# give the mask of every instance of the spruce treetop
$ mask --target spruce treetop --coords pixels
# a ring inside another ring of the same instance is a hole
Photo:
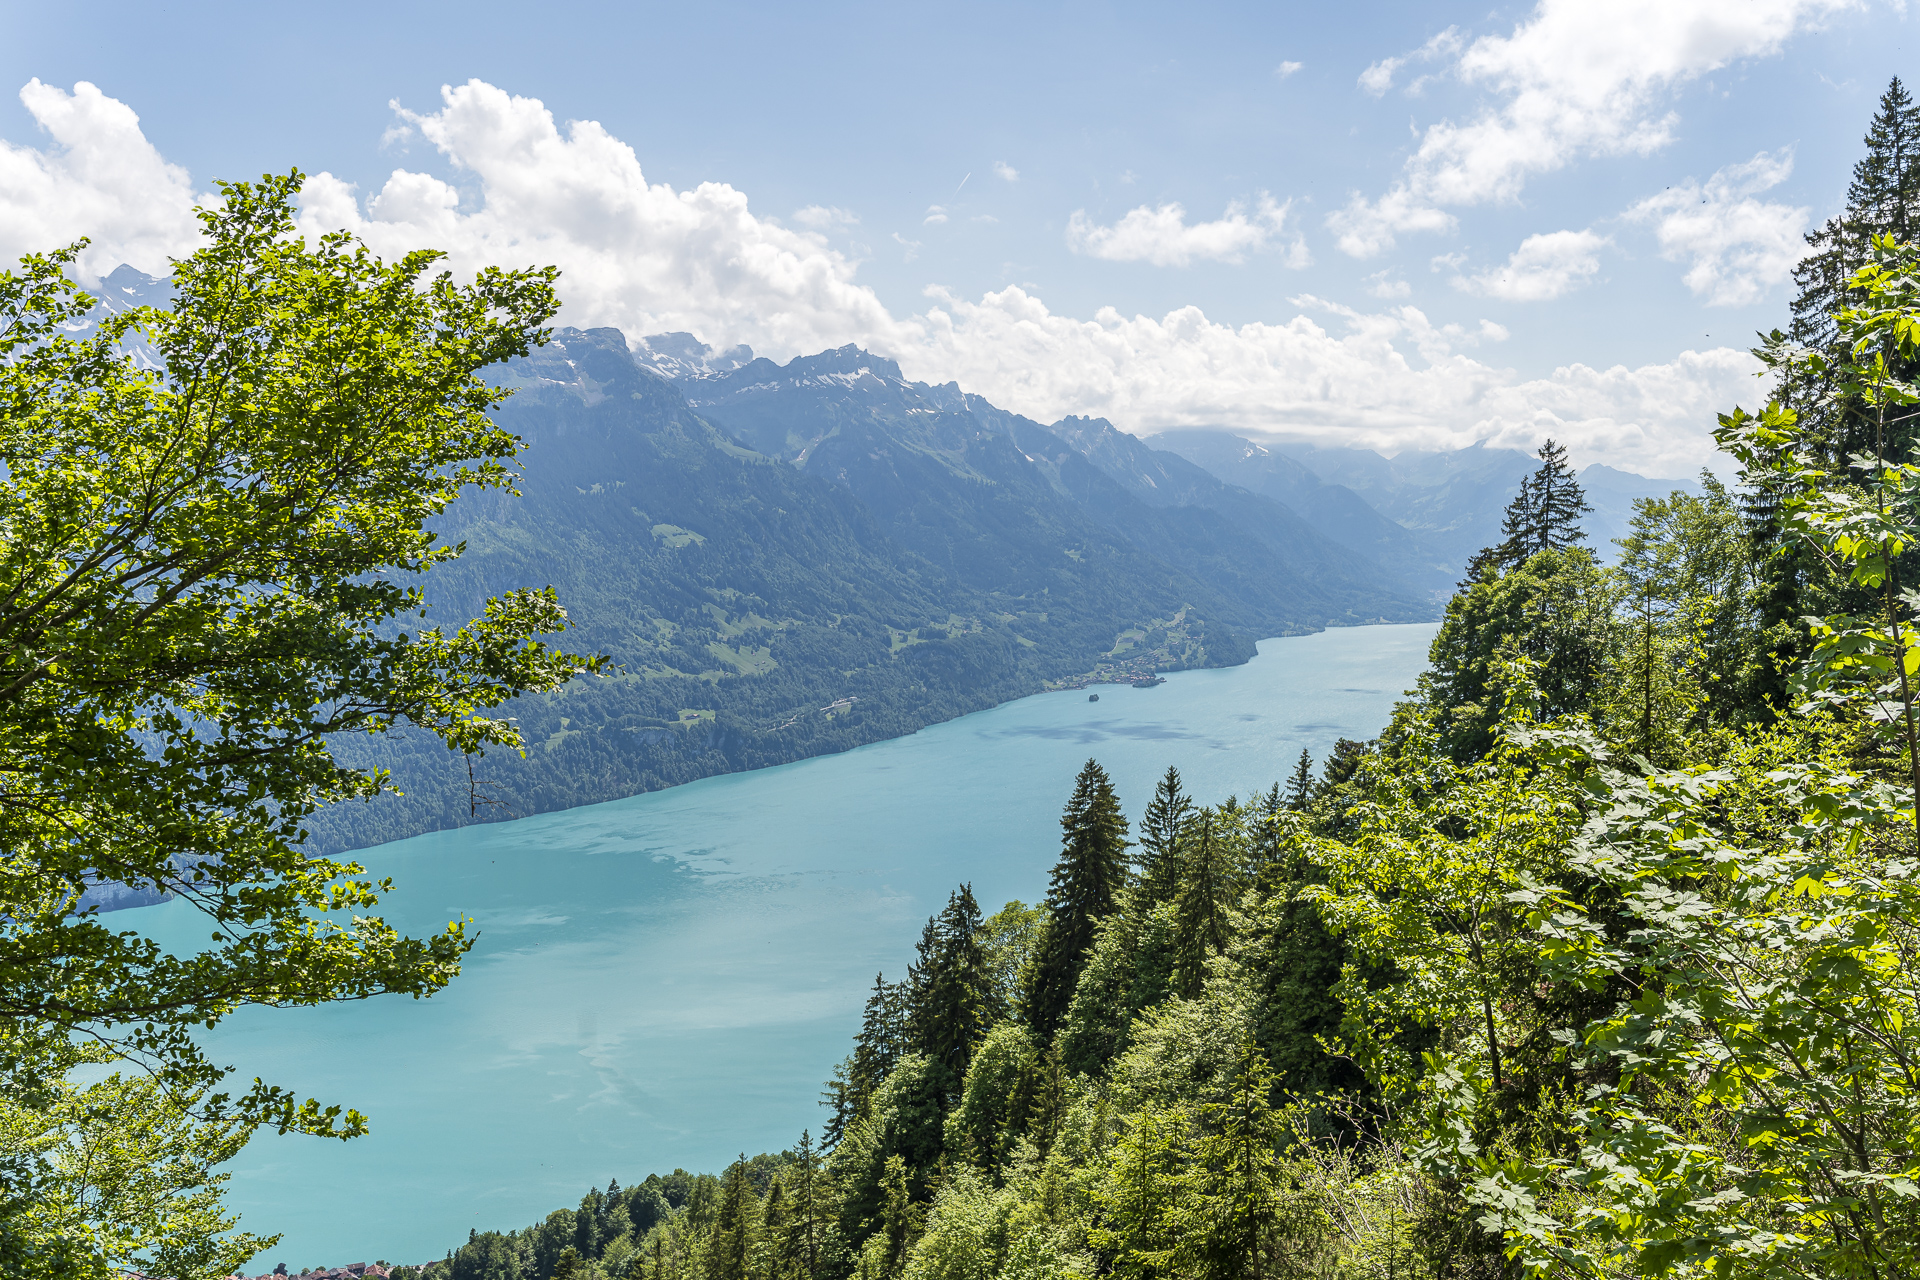
[[[1171,900],[1179,882],[1176,849],[1181,826],[1192,807],[1192,800],[1185,794],[1178,768],[1170,767],[1159,783],[1143,815],[1139,848],[1143,851],[1137,862],[1142,886],[1149,899],[1156,904]]]
[[[1592,511],[1568,461],[1565,448],[1549,438],[1538,453],[1542,466],[1522,480],[1519,490],[1503,514],[1500,544],[1479,551],[1469,562],[1461,588],[1467,589],[1493,571],[1503,572],[1523,564],[1540,552],[1566,549],[1587,538],[1579,520]]]
[[[1792,304],[1794,341],[1804,346],[1827,347],[1838,337],[1832,314],[1858,299],[1849,298],[1846,282],[1870,257],[1872,236],[1891,232],[1905,242],[1920,230],[1920,111],[1897,76],[1891,79],[1863,140],[1867,152],[1855,164],[1843,212],[1807,235],[1808,255],[1795,267],[1794,278],[1800,292]]]
[[[1061,820],[1063,849],[1050,878],[1046,931],[1029,972],[1024,1001],[1029,1025],[1042,1040],[1049,1039],[1066,1014],[1099,921],[1115,912],[1128,879],[1128,824],[1108,775],[1096,761],[1090,759],[1080,772]]]

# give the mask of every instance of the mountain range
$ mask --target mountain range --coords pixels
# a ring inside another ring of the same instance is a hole
[[[1222,431],[1183,431],[1140,439],[1099,418],[1069,417],[1048,425],[998,408],[956,386],[908,381],[893,361],[849,346],[777,364],[740,347],[717,352],[684,333],[629,338],[614,329],[564,329],[544,347],[498,372],[517,392],[498,413],[525,443],[519,498],[495,492],[461,498],[435,531],[468,547],[428,583],[437,621],[461,622],[502,589],[554,584],[573,619],[564,646],[611,655],[614,673],[515,704],[528,758],[488,758],[471,789],[465,763],[419,735],[338,743],[342,759],[389,768],[404,795],[327,810],[310,824],[321,849],[351,848],[428,830],[609,799],[733,770],[770,765],[875,741],[1036,691],[1245,661],[1258,638],[1344,625],[1430,620],[1533,460],[1509,450],[1385,457],[1356,450],[1273,449]],[[122,267],[101,289],[112,305],[165,300],[165,284]],[[1672,487],[1615,472],[1611,491]]]

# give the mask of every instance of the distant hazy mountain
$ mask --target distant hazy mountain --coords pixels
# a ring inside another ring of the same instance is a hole
[[[1189,430],[1149,436],[1144,442],[1152,448],[1184,458],[1221,480],[1257,493],[1287,506],[1325,537],[1391,566],[1406,580],[1428,591],[1450,593],[1458,573],[1446,556],[1403,525],[1383,514],[1347,484],[1327,481],[1301,462],[1226,431]]]
[[[1222,430],[1172,431],[1148,438],[1153,446],[1183,455],[1224,480],[1278,496],[1296,492],[1295,509],[1310,508],[1313,484],[1333,493],[1327,504],[1357,497],[1376,515],[1399,527],[1417,550],[1407,552],[1433,575],[1456,581],[1472,553],[1498,540],[1502,514],[1524,478],[1539,466],[1537,458],[1521,451],[1477,446],[1455,451],[1404,451],[1389,459],[1373,451],[1292,443],[1265,447]],[[1625,534],[1635,498],[1700,491],[1696,481],[1648,478],[1594,463],[1578,476],[1594,513],[1583,523],[1594,551],[1609,563],[1617,552],[1612,540]],[[1339,518],[1337,507],[1320,516],[1318,526],[1331,532]]]

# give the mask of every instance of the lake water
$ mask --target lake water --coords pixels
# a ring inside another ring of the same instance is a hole
[[[1303,747],[1319,762],[1338,737],[1371,738],[1424,664],[1433,624],[1342,629],[1260,643],[1258,657],[1238,668],[1178,673],[1150,691],[1121,686],[1038,695],[845,754],[716,778],[629,799],[397,842],[356,855],[399,887],[385,902],[387,918],[415,933],[467,914],[480,933],[461,978],[429,1002],[392,998],[321,1009],[246,1012],[209,1037],[215,1059],[314,1097],[357,1107],[371,1116],[372,1134],[348,1143],[261,1134],[234,1165],[228,1200],[253,1232],[286,1234],[251,1270],[438,1258],[477,1229],[521,1228],[615,1176],[625,1185],[676,1167],[717,1172],[737,1154],[782,1149],[821,1125],[820,1086],[848,1050],[876,970],[903,976],[922,924],[966,880],[988,913],[1008,899],[1041,900],[1058,847],[1058,816],[1087,757],[1107,767],[1134,822],[1169,764],[1203,802],[1248,794],[1286,776]],[[199,936],[192,914],[171,903],[138,913],[157,936]]]

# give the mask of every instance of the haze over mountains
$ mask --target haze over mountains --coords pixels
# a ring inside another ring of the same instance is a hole
[[[961,390],[906,381],[893,361],[848,346],[777,365],[741,347],[717,353],[685,333],[629,338],[614,329],[558,329],[549,345],[502,371],[517,392],[499,415],[526,443],[519,499],[495,493],[461,499],[441,523],[441,536],[466,540],[467,554],[428,583],[436,621],[459,624],[502,589],[554,584],[574,621],[563,646],[612,655],[616,674],[515,704],[529,756],[479,762],[477,787],[436,742],[338,743],[341,754],[389,767],[405,795],[321,813],[311,826],[323,848],[355,847],[441,827],[566,807],[874,742],[1041,689],[1245,661],[1258,638],[1337,626],[1432,619],[1470,553],[1487,542],[1530,457],[1494,449],[1385,458],[1364,451],[1304,448],[1284,454],[1223,432],[1189,431],[1140,439],[1099,418],[1072,417],[1044,426]],[[165,300],[165,284],[122,267],[104,283],[111,305]],[[1673,486],[1609,472],[1608,494]]]

